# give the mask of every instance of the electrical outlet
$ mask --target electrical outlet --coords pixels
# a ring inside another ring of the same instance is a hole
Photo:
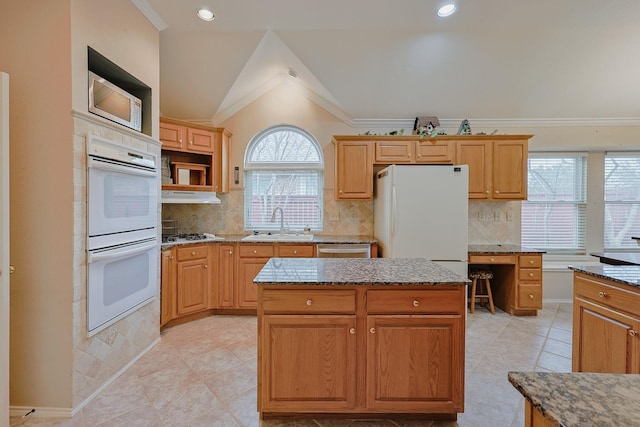
[[[329,216],[329,221],[333,221],[334,222],[339,221],[339,213],[335,212],[337,213],[330,213]]]
[[[506,220],[508,221],[512,221],[513,213],[511,210],[507,210],[506,213]]]

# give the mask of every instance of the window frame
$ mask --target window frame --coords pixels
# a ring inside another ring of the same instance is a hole
[[[244,161],[244,169],[245,189],[244,200],[245,204],[243,216],[245,231],[254,231],[267,232],[280,231],[280,218],[277,214],[275,223],[270,223],[258,225],[253,219],[252,214],[248,205],[250,201],[250,193],[253,189],[251,183],[252,175],[256,173],[272,171],[277,174],[300,171],[315,174],[317,181],[317,187],[318,223],[299,224],[289,227],[290,231],[302,231],[305,226],[309,226],[312,231],[319,232],[323,230],[324,219],[323,215],[324,191],[324,158],[322,147],[314,136],[307,131],[299,127],[287,124],[280,124],[265,129],[256,134],[249,142],[245,150]],[[305,139],[314,147],[318,157],[318,161],[301,162],[289,161],[251,161],[252,155],[262,142],[271,135],[284,131],[293,132]],[[274,206],[273,211],[278,207],[284,208],[283,206]],[[252,193],[251,198],[255,197]]]
[[[606,183],[607,179],[607,158],[617,158],[630,157],[640,161],[640,152],[622,151],[608,151],[604,153],[603,166],[603,178],[602,182],[603,190],[603,246],[603,250],[609,252],[640,252],[640,246],[636,243],[631,241],[630,236],[627,245],[615,246],[608,246],[607,231],[608,230],[607,221],[608,205],[637,205],[639,212],[640,210],[640,198],[636,201],[627,199],[607,201],[607,187]],[[638,232],[637,236],[640,236],[640,232]],[[640,219],[636,219],[636,221],[640,221]]]
[[[529,181],[531,174],[531,170],[530,163],[532,159],[540,158],[553,159],[580,159],[580,170],[576,170],[574,174],[580,174],[580,176],[575,176],[572,200],[524,200],[521,206],[521,229],[520,234],[522,245],[544,250],[549,254],[556,255],[585,255],[589,244],[588,239],[588,230],[587,223],[589,215],[588,209],[589,169],[589,158],[588,153],[578,152],[539,151],[539,152],[529,152],[527,182],[529,197],[531,196],[531,186]],[[575,228],[574,233],[569,234],[573,239],[574,245],[566,247],[550,246],[525,240],[525,210],[527,206],[533,206],[536,205],[558,206],[567,205],[575,206],[575,214],[582,217],[577,217],[578,223],[574,225]]]

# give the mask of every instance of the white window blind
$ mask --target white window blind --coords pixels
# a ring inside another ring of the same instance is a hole
[[[313,230],[322,230],[323,220],[323,160],[321,148],[314,138],[307,132],[299,128],[291,126],[275,126],[256,135],[248,145],[245,155],[245,229],[267,231],[280,229],[280,214],[276,215],[275,221],[271,222],[274,210],[279,207],[283,210],[285,226],[291,230],[301,230],[308,226]]]
[[[576,254],[585,253],[586,227],[586,179],[587,165],[585,156],[581,154],[541,153],[530,153],[528,162],[528,200],[522,203],[521,241],[524,246],[543,249],[550,253],[567,253]]]
[[[640,237],[640,153],[605,153],[605,176],[604,195],[605,203],[604,226],[604,250],[638,250],[638,245],[631,237]]]

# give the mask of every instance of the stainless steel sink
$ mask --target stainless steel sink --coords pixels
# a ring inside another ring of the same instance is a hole
[[[315,236],[312,234],[290,234],[287,233],[283,234],[257,234],[249,235],[241,239],[243,241],[261,241],[265,242],[276,241],[312,241]]]

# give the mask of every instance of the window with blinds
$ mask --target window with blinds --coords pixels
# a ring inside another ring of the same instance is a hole
[[[245,173],[245,230],[275,231],[280,229],[280,213],[276,215],[275,222],[270,221],[275,209],[279,207],[283,210],[285,227],[291,230],[302,230],[307,226],[316,231],[321,231],[323,223],[323,158],[320,146],[312,135],[300,128],[282,125],[270,128],[256,135],[247,146],[244,165]]]
[[[585,254],[586,228],[586,179],[587,167],[586,156],[578,153],[565,154],[555,153],[530,153],[528,161],[528,200],[522,203],[521,242],[523,246],[543,249],[550,253]]]
[[[604,203],[604,250],[638,250],[638,245],[631,237],[640,237],[640,155],[636,153],[606,153],[605,158]]]

